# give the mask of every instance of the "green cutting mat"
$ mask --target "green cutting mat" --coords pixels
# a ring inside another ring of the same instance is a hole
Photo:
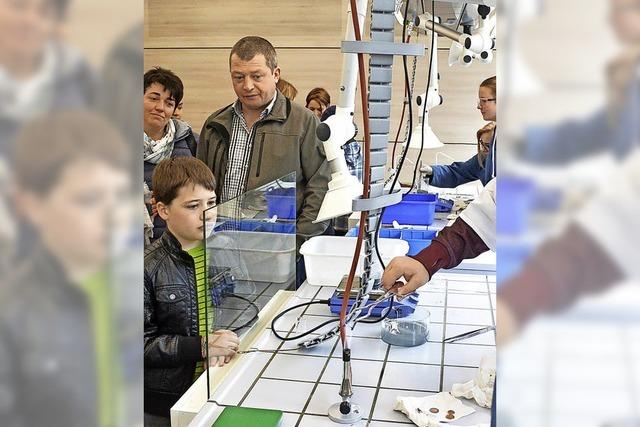
[[[283,415],[283,411],[243,407],[226,407],[211,427],[275,427],[279,426]]]

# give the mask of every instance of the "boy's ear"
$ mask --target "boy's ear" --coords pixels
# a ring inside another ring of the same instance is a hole
[[[169,208],[170,207],[162,202],[157,202],[156,204],[156,208],[159,216],[165,221],[167,221],[170,215]]]
[[[14,194],[14,201],[16,209],[23,215],[28,218],[29,222],[39,230],[44,226],[43,221],[47,218],[42,214],[45,212],[42,208],[42,196],[39,196],[30,191],[16,191]]]

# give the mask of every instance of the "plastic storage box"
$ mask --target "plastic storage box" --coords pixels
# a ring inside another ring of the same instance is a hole
[[[387,229],[381,227],[379,234],[379,238],[401,239],[405,241],[409,244],[409,249],[407,255],[414,255],[431,244],[432,239],[436,237],[436,231],[432,230]],[[352,229],[345,235],[350,237],[357,236],[358,229],[357,227]]]
[[[434,219],[436,203],[438,198],[438,194],[407,194],[403,196],[401,203],[386,207],[382,220],[382,224],[391,224],[395,219],[399,224],[412,225],[429,225],[433,223]]]
[[[508,279],[521,271],[526,262],[530,257],[534,250],[534,245],[530,242],[514,240],[509,241],[510,239],[503,238],[498,240],[497,253],[499,257],[499,261],[496,266],[496,274],[498,287]]]
[[[451,212],[455,203],[454,202],[453,200],[438,198],[436,202],[435,211],[436,212]]]
[[[534,197],[534,184],[531,180],[510,176],[500,178],[497,182],[497,186],[496,193],[500,194],[501,202],[498,210],[496,226],[496,230],[499,235],[517,235],[522,233],[526,230],[529,218],[529,215]]]
[[[241,231],[219,231],[207,240],[207,250],[210,256],[210,262],[217,267],[228,267],[236,279],[253,281],[285,283],[295,276],[296,234],[284,233]]]
[[[324,236],[316,236],[305,242],[299,252],[304,256],[304,260],[308,283],[313,286],[337,286],[344,275],[348,274],[355,249],[356,237]],[[408,243],[402,240],[382,238],[378,242],[382,259],[387,265],[393,257],[406,255],[409,248]],[[364,243],[356,273],[361,274],[364,255]]]
[[[295,234],[296,228],[296,224],[293,222],[271,222],[256,220],[241,220],[243,221],[230,222],[229,227],[225,229],[225,223],[224,222],[216,226],[215,229],[219,231],[229,230],[240,231],[265,232],[274,233],[284,233]]]
[[[267,192],[265,196],[267,203],[267,212],[269,217],[277,216],[278,218],[285,219],[296,219],[296,188],[277,188]]]

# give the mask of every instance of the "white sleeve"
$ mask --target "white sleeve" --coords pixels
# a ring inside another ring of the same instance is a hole
[[[489,248],[494,251],[496,250],[496,178],[493,178],[484,188],[478,197],[462,212],[460,216],[478,235]]]
[[[630,278],[639,278],[640,269],[636,266],[640,259],[640,149],[636,149],[627,158],[624,163],[611,170],[599,170],[603,184],[599,189],[578,213],[575,221],[598,244],[614,263]]]

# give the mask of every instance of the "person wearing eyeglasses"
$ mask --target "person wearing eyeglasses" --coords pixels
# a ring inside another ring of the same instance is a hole
[[[478,132],[478,153],[468,160],[463,162],[455,162],[449,165],[428,165],[421,168],[421,172],[427,184],[442,188],[453,188],[472,181],[479,180],[485,185],[496,176],[496,129],[495,125],[497,118],[496,75],[483,81],[480,85],[477,107],[480,111],[484,120],[493,122],[494,126],[487,145],[485,140],[480,144],[480,139],[486,126]],[[486,147],[486,151],[480,149]]]

